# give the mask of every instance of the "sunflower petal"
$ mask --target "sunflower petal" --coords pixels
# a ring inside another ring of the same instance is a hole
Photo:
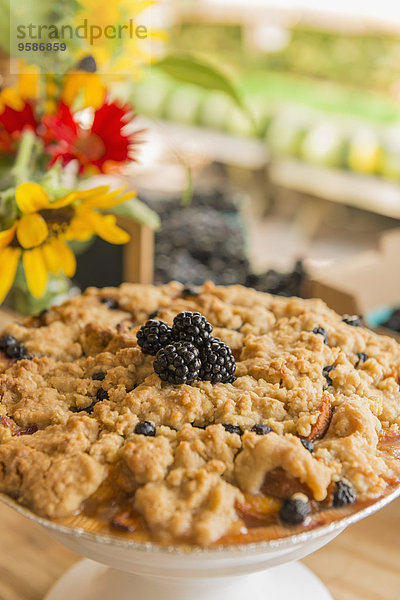
[[[16,111],[22,111],[24,106],[24,102],[18,92],[12,88],[4,88],[0,93],[0,107],[8,106]]]
[[[113,207],[125,202],[130,199],[134,198],[136,196],[136,192],[132,191],[122,194],[123,188],[119,189],[104,195],[99,195],[99,196],[90,198],[84,202],[84,208],[97,208],[101,210]]]
[[[62,98],[63,102],[69,106],[71,106],[79,94],[81,90],[84,80],[83,75],[80,71],[76,73],[69,73],[65,76],[64,81],[64,87],[62,93]]]
[[[107,215],[105,216],[93,211],[88,211],[83,214],[83,210],[80,215],[97,236],[112,244],[126,244],[130,239],[130,235],[125,231],[116,225],[116,217],[112,215]]]
[[[62,98],[65,103],[71,107],[80,94],[83,90],[83,108],[89,106],[94,108],[98,108],[104,104],[106,90],[99,75],[95,73],[88,73],[80,71],[75,72],[70,72],[65,78],[64,88],[62,94]]]
[[[69,226],[65,236],[67,240],[88,241],[94,234],[92,229],[85,220],[80,218],[80,212],[78,211],[76,216],[72,220]]]
[[[46,192],[40,185],[36,183],[29,182],[18,185],[16,189],[16,200],[18,207],[22,213],[27,214],[34,213],[42,209],[49,208],[50,202]]]
[[[17,85],[18,92],[22,98],[36,98],[38,95],[40,79],[40,71],[36,65],[23,64],[23,72],[19,73]]]
[[[24,215],[17,223],[16,230],[18,240],[20,244],[24,249],[28,249],[36,247],[43,243],[48,235],[48,228],[45,220],[39,213]]]
[[[92,196],[96,196],[106,194],[109,190],[109,185],[102,185],[104,186],[99,186],[85,190],[80,190],[76,192],[76,196],[79,201],[85,200],[92,197]]]
[[[103,105],[105,100],[106,90],[103,84],[99,75],[94,73],[90,73],[86,82],[85,83],[83,92],[84,98],[84,106],[87,107],[99,108]]]
[[[53,273],[57,273],[61,269],[67,277],[72,278],[76,271],[76,259],[74,254],[70,247],[64,242],[58,239],[54,239],[43,247],[43,252],[48,269]]]
[[[41,248],[35,248],[35,249],[23,252],[23,264],[28,287],[32,295],[37,298],[42,297],[46,289],[48,278],[46,264],[44,258],[43,253]]]
[[[59,209],[70,205],[77,200],[77,192],[72,192],[56,201],[50,202],[47,208],[50,209]]]
[[[14,237],[16,228],[16,224],[14,224],[11,228],[0,232],[0,249],[4,248],[10,244]]]
[[[45,262],[47,269],[50,273],[54,274],[58,273],[61,269],[61,267],[58,255],[56,251],[53,247],[53,241],[43,245],[42,250]]]
[[[77,263],[75,255],[71,248],[65,243],[60,240],[58,240],[60,260],[62,269],[65,275],[69,278],[73,277],[75,274],[77,266]]]
[[[14,281],[21,253],[21,250],[17,248],[6,248],[0,251],[0,305],[7,295]]]

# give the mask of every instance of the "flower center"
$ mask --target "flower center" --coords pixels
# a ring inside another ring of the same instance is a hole
[[[63,233],[67,230],[70,223],[75,214],[72,206],[67,206],[59,210],[45,209],[40,211],[40,215],[44,218],[47,224],[49,232],[49,237],[57,236]]]
[[[77,139],[75,143],[75,147],[85,160],[91,162],[99,159],[105,152],[105,146],[102,139],[94,133],[90,132],[85,132]]]

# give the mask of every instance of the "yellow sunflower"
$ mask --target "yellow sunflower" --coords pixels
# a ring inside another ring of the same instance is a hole
[[[67,105],[72,106],[77,98],[81,96],[82,100],[82,104],[81,108],[91,107],[98,110],[104,103],[106,95],[106,88],[100,77],[97,73],[90,73],[78,70],[67,73],[64,79],[63,88],[61,98]]]
[[[37,98],[39,94],[40,76],[40,69],[35,65],[30,65],[21,61],[19,69],[20,72],[18,76],[17,86],[17,90],[21,97],[25,99],[30,99]]]
[[[23,99],[19,93],[13,88],[8,87],[4,88],[0,92],[0,113],[3,112],[6,107],[9,107],[17,111],[21,111],[25,104]]]
[[[39,77],[38,68],[24,65],[22,74],[19,74],[15,89],[12,87],[5,87],[0,90],[0,114],[6,106],[18,111],[22,111],[25,105],[25,100],[36,98],[38,94]]]
[[[160,4],[159,0],[120,0],[116,4],[105,0],[81,0],[79,9],[75,14],[75,21],[77,25],[81,24],[84,20],[97,26],[105,33],[109,27],[115,28],[115,36],[102,35],[91,41],[87,41],[81,52],[83,56],[89,52],[99,67],[99,71],[112,77],[122,77],[127,74],[139,77],[144,68],[152,64],[152,51],[154,47],[154,43],[163,44],[168,36],[163,30],[152,28],[151,8]],[[136,34],[136,27],[146,27],[146,34],[143,39]],[[93,94],[98,83],[93,80]],[[74,81],[70,86],[77,86]],[[131,23],[134,30],[129,29]]]
[[[16,202],[21,215],[10,228],[0,233],[0,305],[13,284],[21,256],[28,288],[34,297],[41,297],[47,288],[48,274],[63,271],[68,278],[72,277],[76,270],[76,257],[67,243],[70,240],[88,240],[95,234],[111,244],[126,244],[130,238],[129,234],[117,226],[115,215],[103,215],[99,211],[118,205],[135,196],[134,192],[122,193],[122,188],[111,192],[108,186],[102,186],[88,190],[72,192],[60,199],[52,202],[43,188],[38,183],[23,183],[16,188]]]

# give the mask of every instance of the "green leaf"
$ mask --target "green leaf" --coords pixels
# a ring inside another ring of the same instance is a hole
[[[223,92],[227,94],[238,106],[245,110],[247,110],[242,98],[234,85],[226,75],[209,63],[190,55],[179,56],[177,55],[168,55],[152,66],[158,68],[166,73],[171,77],[178,81],[196,85],[206,89]]]
[[[155,230],[160,229],[161,224],[160,219],[158,214],[147,206],[147,205],[137,198],[133,198],[121,204],[116,206],[108,210],[118,216],[129,218],[149,227]]]

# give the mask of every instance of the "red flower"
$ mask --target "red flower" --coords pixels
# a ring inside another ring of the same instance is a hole
[[[12,154],[13,152],[13,140],[12,138],[6,131],[3,127],[0,127],[0,153]]]
[[[51,164],[60,159],[64,166],[75,158],[79,163],[81,172],[86,168],[92,166],[103,172],[107,172],[114,166],[132,159],[132,151],[137,133],[127,133],[125,128],[132,111],[131,107],[122,107],[114,102],[108,102],[94,112],[93,122],[90,128],[84,128],[75,121],[69,107],[61,102],[55,115],[48,115],[43,118],[44,131],[42,135],[46,148],[46,152],[52,156]]]
[[[28,129],[32,129],[36,131],[38,124],[34,114],[32,106],[29,102],[24,102],[23,108],[19,111],[7,105],[4,106],[3,110],[0,114],[0,152],[12,152],[14,143],[19,139],[23,130]]]

